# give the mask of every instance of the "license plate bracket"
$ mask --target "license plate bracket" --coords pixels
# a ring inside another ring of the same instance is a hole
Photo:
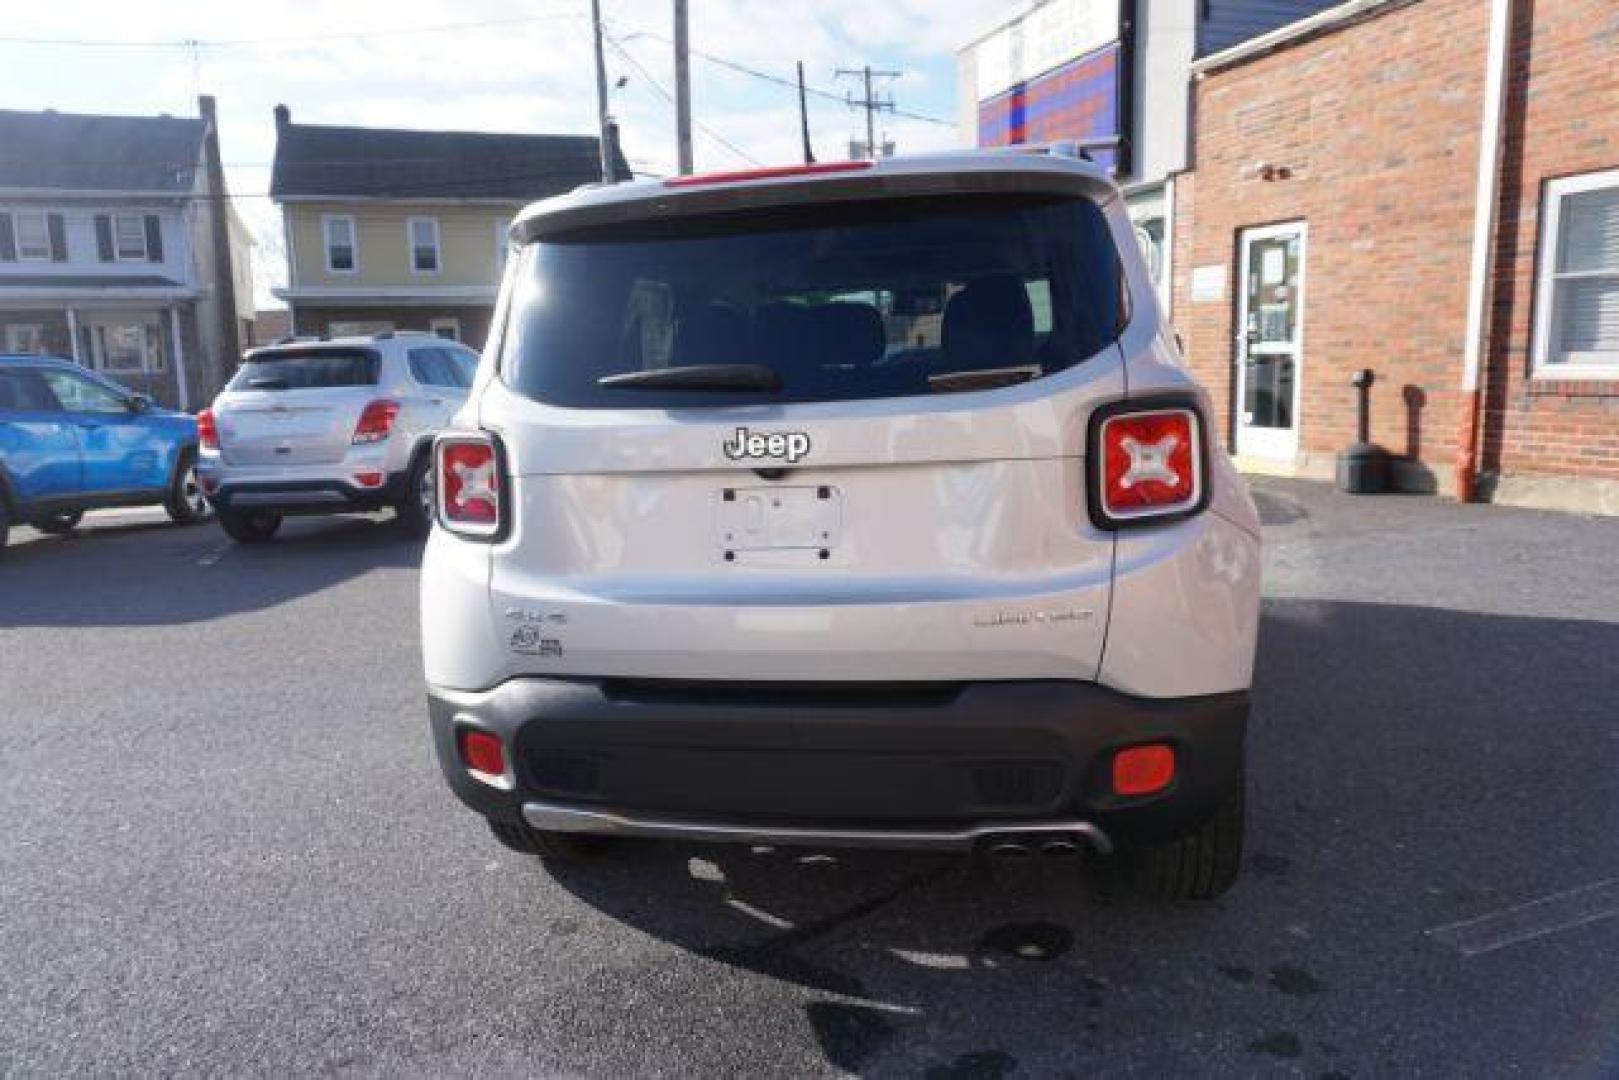
[[[840,543],[844,517],[842,493],[836,487],[821,486],[783,486],[727,487],[718,494],[716,542],[726,552],[816,549],[831,550]]]

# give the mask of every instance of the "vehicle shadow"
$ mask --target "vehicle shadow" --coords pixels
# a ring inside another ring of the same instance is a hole
[[[1114,865],[1016,864],[904,854],[635,843],[600,861],[549,869],[566,890],[614,919],[719,964],[773,977],[796,992],[734,1001],[727,1022],[750,1031],[785,1022],[780,1010],[800,1010],[830,1066],[866,1074],[1003,1075],[1017,1066],[1039,1074],[1092,1053],[1125,1051],[1141,1072],[1290,1069],[1384,1073],[1434,1067],[1436,1044],[1455,1073],[1499,1071],[1502,1044],[1521,1045],[1524,1061],[1568,1060],[1562,1040],[1598,1021],[1611,989],[1541,968],[1514,969],[1527,1008],[1492,1019],[1499,1041],[1474,1038],[1466,1001],[1493,992],[1426,930],[1619,873],[1619,845],[1610,811],[1619,807],[1619,741],[1611,737],[1613,701],[1619,700],[1619,625],[1375,604],[1276,599],[1266,603],[1250,740],[1250,834],[1243,880],[1220,902],[1176,907],[1136,898]],[[1210,1059],[1187,1058],[1188,1039],[1154,1039],[1168,1024],[1177,1035],[1204,1032]],[[1454,1003],[1401,1024],[1413,1001]]]
[[[179,625],[268,608],[322,590],[377,569],[417,567],[421,562],[422,542],[405,537],[388,515],[349,515],[288,520],[274,541],[260,545],[235,545],[213,522],[185,528],[154,522],[95,524],[65,537],[41,537],[9,546],[0,558],[0,627],[122,627]]]

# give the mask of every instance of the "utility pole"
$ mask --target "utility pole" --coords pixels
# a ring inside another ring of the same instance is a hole
[[[613,157],[611,122],[609,112],[607,82],[603,46],[603,35],[600,5],[600,0],[591,0],[591,6],[598,109],[601,179],[605,183],[612,184],[616,178]]]
[[[837,78],[858,77],[863,79],[864,96],[858,99],[846,94],[846,102],[850,108],[863,108],[866,113],[866,157],[876,159],[879,155],[879,148],[876,142],[875,122],[876,114],[882,111],[892,111],[894,107],[892,96],[882,97],[875,95],[873,89],[873,78],[895,79],[904,73],[897,71],[874,69],[869,64],[860,69],[837,69]]]
[[[693,162],[688,23],[688,0],[674,0],[674,45],[678,173],[689,176],[693,171]]]
[[[798,92],[801,128],[803,160],[805,164],[813,164],[815,160],[811,144],[807,111],[807,101],[803,61],[797,61],[797,70]]]

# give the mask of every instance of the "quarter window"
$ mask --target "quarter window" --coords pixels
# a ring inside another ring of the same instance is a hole
[[[408,229],[411,248],[412,270],[418,273],[437,273],[440,268],[439,231],[437,219],[432,218],[411,218],[408,223]]]
[[[115,247],[117,259],[121,261],[146,261],[148,256],[145,217],[138,215],[121,215],[114,215],[114,225]]]
[[[409,350],[409,362],[413,378],[421,385],[458,388],[470,387],[475,363],[463,350],[438,347],[427,347]]]
[[[1619,169],[1549,182],[1546,192],[1537,287],[1537,309],[1533,355],[1537,378],[1619,378]]]
[[[329,272],[344,273],[354,272],[357,264],[355,236],[355,219],[348,215],[333,215],[323,218],[323,226],[327,268]]]

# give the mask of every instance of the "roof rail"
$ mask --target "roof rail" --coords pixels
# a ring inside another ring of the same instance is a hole
[[[293,335],[289,334],[281,337],[272,342],[273,346],[323,341],[327,340],[326,334],[311,334]]]
[[[415,336],[437,337],[436,333],[430,330],[412,329],[390,329],[375,332],[371,336],[373,340],[390,340],[396,337]]]
[[[1118,149],[1123,143],[1123,138],[1117,135],[1093,137],[1082,139],[1064,139],[1043,143],[1015,144],[993,148],[1003,152],[1066,157],[1093,162],[1091,151]]]

